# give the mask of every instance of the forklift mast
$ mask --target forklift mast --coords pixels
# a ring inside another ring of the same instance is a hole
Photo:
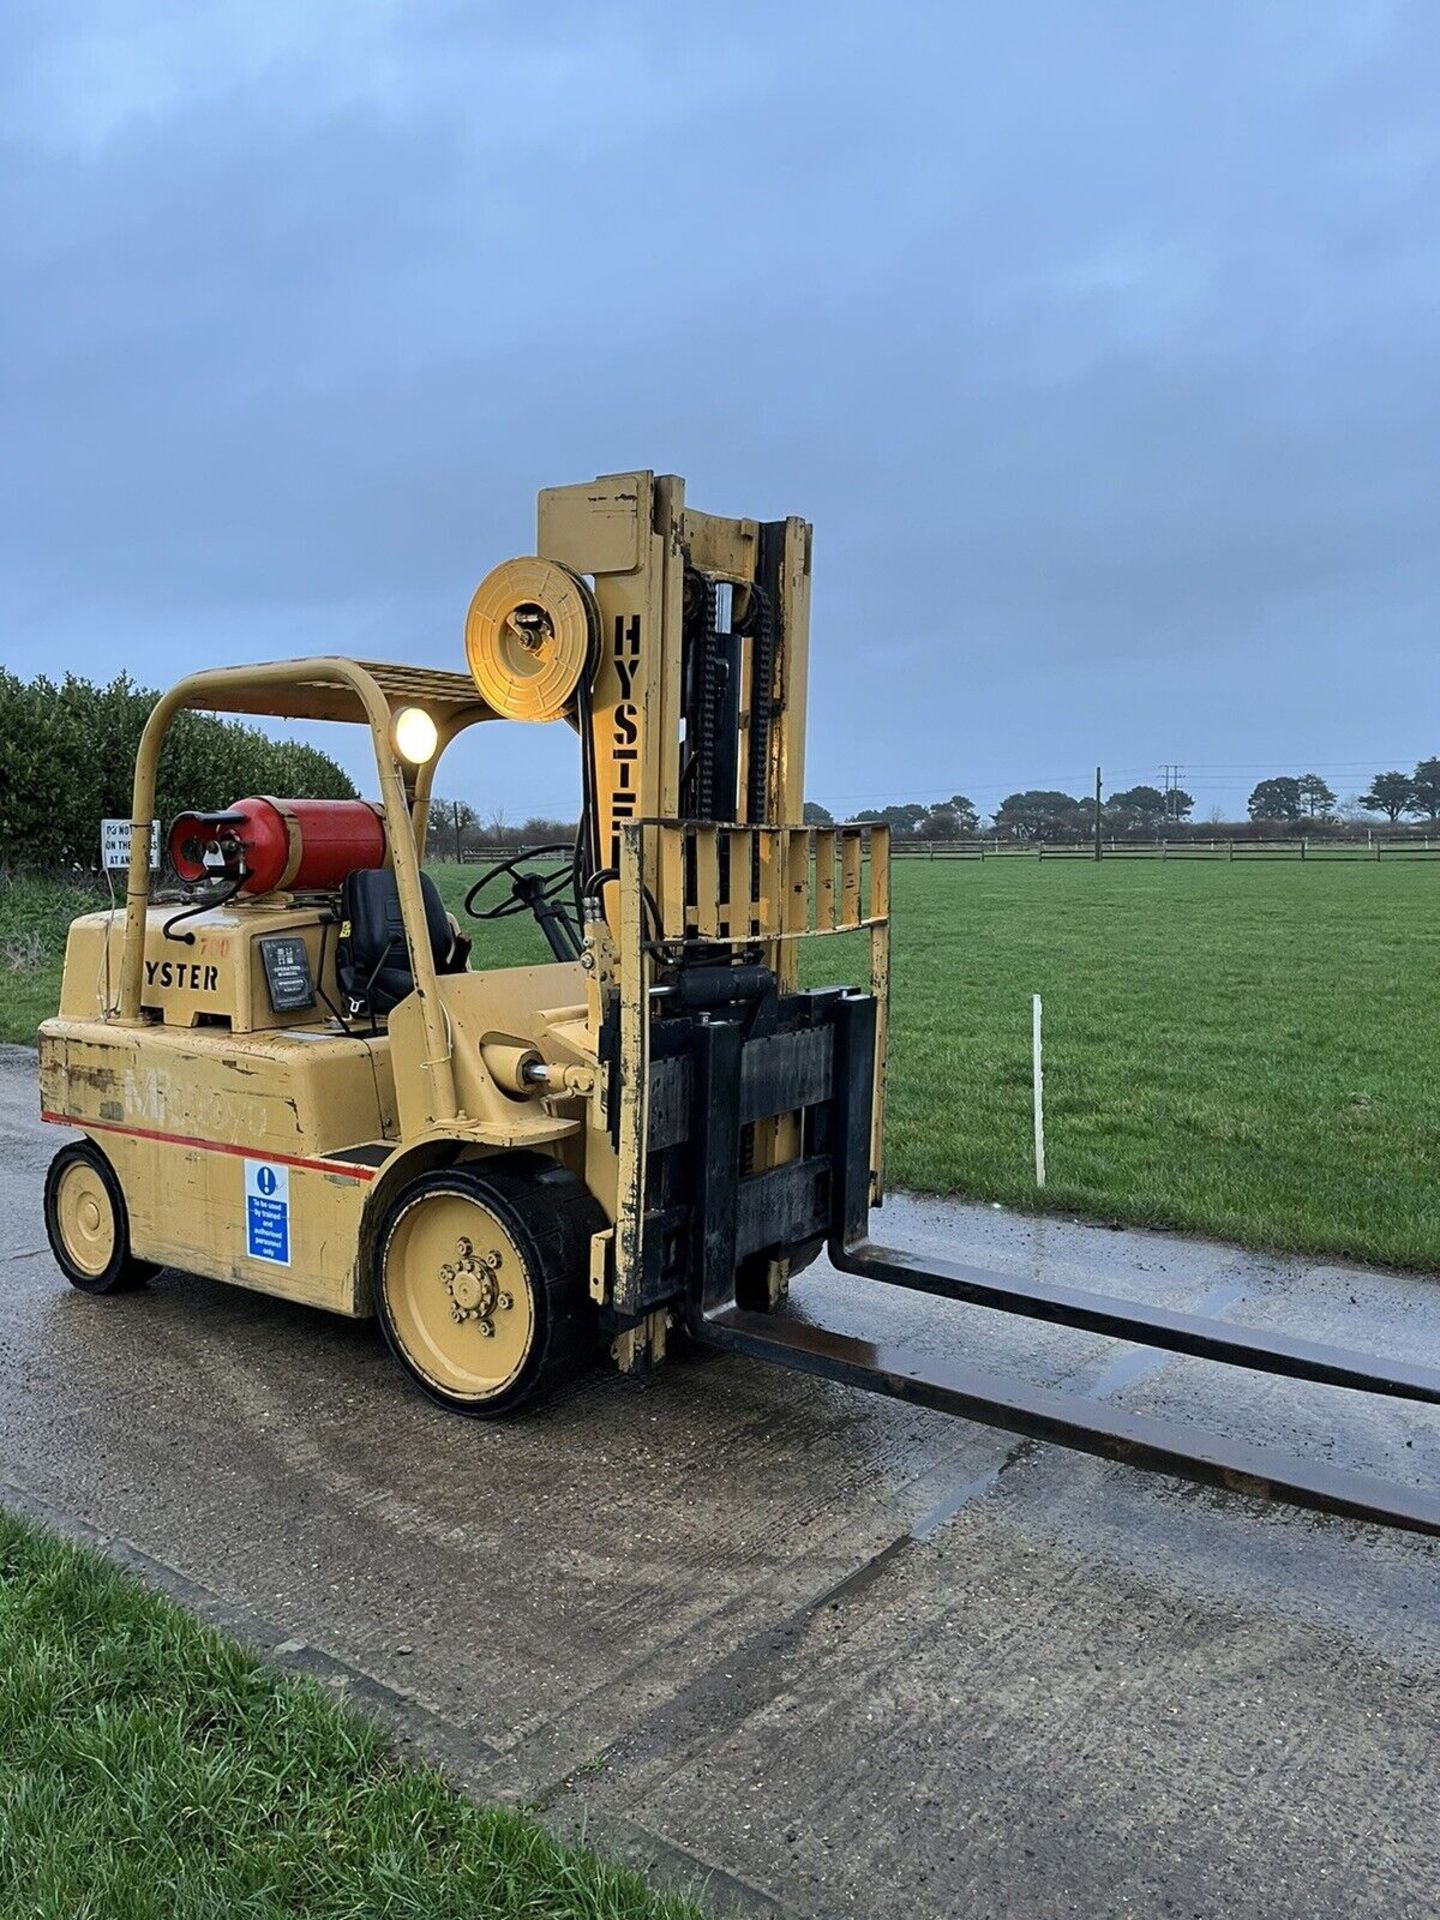
[[[663,1349],[664,1321],[678,1300],[774,1306],[830,1230],[831,1171],[841,1130],[836,1066],[855,1020],[865,1029],[844,1105],[864,1143],[859,1177],[867,1199],[879,1200],[888,961],[888,830],[853,827],[814,834],[802,823],[812,528],[805,521],[728,519],[686,508],[683,480],[638,471],[541,493],[538,508],[538,559],[498,567],[475,595],[466,650],[477,682],[490,700],[504,699],[505,634],[525,619],[541,671],[508,701],[517,717],[554,710],[533,688],[552,657],[568,682],[583,650],[570,631],[580,584],[589,619],[577,685],[590,907],[582,963],[599,975],[596,1042],[615,1101],[609,1117],[618,1163],[611,1273],[602,1301],[628,1339],[631,1364]],[[797,993],[797,946],[807,936],[864,931],[869,934],[870,995]]]
[[[540,493],[538,509],[539,554],[592,581],[600,635],[586,702],[595,768],[598,847],[606,867],[618,872],[622,826],[639,821],[677,820],[753,826],[801,820],[812,528],[797,518],[772,523],[727,519],[686,508],[683,479],[635,472]]]

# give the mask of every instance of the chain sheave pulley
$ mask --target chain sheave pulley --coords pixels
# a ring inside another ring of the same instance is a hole
[[[530,555],[505,561],[485,576],[472,597],[464,628],[467,663],[478,691],[499,717],[541,723],[570,716],[580,689],[592,679],[598,659],[599,617],[592,591],[582,578],[556,563]]]

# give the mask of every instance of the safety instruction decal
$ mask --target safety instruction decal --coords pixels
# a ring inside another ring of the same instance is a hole
[[[132,833],[130,820],[122,818],[106,818],[101,821],[101,839],[102,867],[107,870],[126,869],[129,865]],[[160,863],[160,824],[156,820],[151,826],[151,846],[150,865],[156,870]]]
[[[285,1165],[246,1159],[245,1164],[246,1233],[247,1251],[250,1257],[280,1265],[290,1265],[289,1169]]]

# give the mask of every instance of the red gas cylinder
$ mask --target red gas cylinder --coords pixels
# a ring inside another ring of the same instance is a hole
[[[336,889],[350,871],[382,867],[385,859],[384,827],[376,807],[357,800],[297,800],[254,797],[240,800],[222,814],[188,813],[177,817],[169,836],[169,856],[180,879],[190,882],[246,872],[240,893],[253,896],[276,890],[321,891]]]

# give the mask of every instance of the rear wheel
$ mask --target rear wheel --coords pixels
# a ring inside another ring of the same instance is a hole
[[[57,1263],[75,1287],[91,1294],[105,1294],[139,1287],[159,1269],[131,1255],[128,1213],[118,1178],[100,1150],[87,1140],[63,1147],[53,1160],[46,1177],[44,1211],[48,1239]]]
[[[449,1409],[474,1417],[495,1417],[542,1396],[580,1369],[591,1352],[593,1327],[586,1281],[590,1235],[604,1223],[599,1209],[575,1174],[537,1156],[515,1156],[477,1168],[465,1166],[422,1174],[401,1191],[385,1217],[375,1252],[374,1302],[388,1345],[403,1368],[427,1396]]]

